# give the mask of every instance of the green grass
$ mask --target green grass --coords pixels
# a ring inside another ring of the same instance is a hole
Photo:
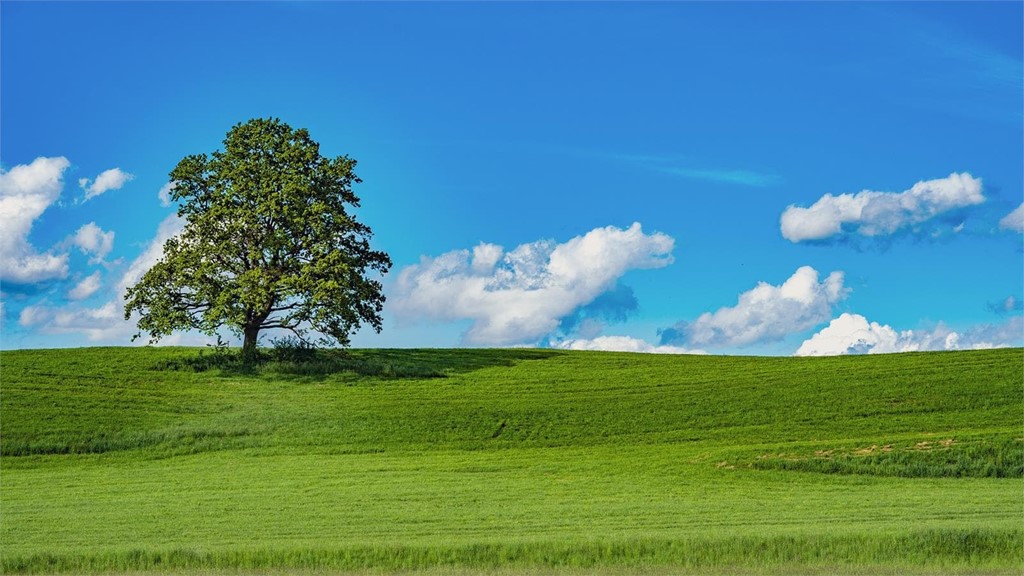
[[[1024,438],[997,435],[990,437],[961,437],[960,441],[952,438],[911,442],[906,441],[880,446],[876,444],[852,449],[832,449],[816,450],[812,453],[763,455],[754,462],[755,468],[817,472],[831,474],[868,474],[886,476],[919,477],[973,477],[1018,478],[1024,477]]]
[[[0,570],[6,573],[129,573],[141,571],[242,574],[425,571],[429,573],[865,573],[1021,573],[1024,563],[1024,350],[1007,350],[828,358],[685,357],[532,350],[364,350],[323,353],[305,362],[277,358],[251,370],[190,348],[96,349],[3,352],[0,356]]]

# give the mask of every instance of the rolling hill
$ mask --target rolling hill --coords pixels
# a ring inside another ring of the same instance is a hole
[[[676,356],[540,350],[331,350],[303,362],[280,358],[250,370],[196,348],[84,348],[0,353],[0,566],[4,573],[44,572],[333,573],[425,570],[431,573],[834,573],[1021,573],[1024,561],[1024,349],[823,358]]]

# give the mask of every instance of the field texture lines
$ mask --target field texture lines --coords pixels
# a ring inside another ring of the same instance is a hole
[[[526,350],[369,350],[325,355],[314,363],[269,362],[254,370],[200,361],[197,349],[105,349],[4,352],[1,358],[0,566],[5,573],[310,573],[421,571],[428,574],[650,573],[1019,573],[1024,567],[1024,441],[1021,349],[818,359],[659,356]]]

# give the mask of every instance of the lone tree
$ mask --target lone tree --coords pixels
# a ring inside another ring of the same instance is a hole
[[[212,335],[223,325],[243,334],[242,357],[247,361],[254,360],[260,330],[272,328],[288,329],[306,343],[310,328],[321,334],[316,343],[348,346],[350,336],[364,322],[381,332],[382,283],[366,276],[370,269],[385,275],[392,263],[387,253],[370,249],[371,229],[355,219],[345,206],[360,206],[351,184],[362,182],[353,172],[356,162],[347,156],[325,159],[305,128],[296,130],[277,119],[255,119],[234,126],[224,139],[224,151],[186,156],[169,175],[175,185],[170,196],[179,203],[178,216],[185,220],[183,232],[165,242],[162,259],[126,292],[125,319],[137,310],[140,314],[137,337],[147,331],[152,343],[176,330],[194,329]]]

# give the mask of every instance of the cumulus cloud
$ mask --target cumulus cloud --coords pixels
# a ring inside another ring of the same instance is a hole
[[[844,274],[836,270],[819,283],[819,272],[808,265],[800,268],[782,284],[777,286],[761,282],[754,288],[739,295],[737,306],[721,308],[717,311],[704,313],[693,322],[681,322],[661,332],[661,344],[685,344],[693,346],[739,346],[780,340],[789,334],[807,329],[827,321],[832,315],[832,307],[846,297],[849,290],[843,287]]]
[[[74,300],[82,300],[91,296],[98,291],[101,285],[100,276],[100,272],[96,271],[76,284],[68,293],[68,298]]]
[[[34,327],[43,333],[83,334],[90,340],[95,342],[106,341],[126,343],[136,331],[135,319],[127,321],[123,319],[124,295],[128,287],[133,285],[163,256],[163,247],[167,239],[180,233],[185,222],[176,215],[170,215],[160,223],[156,235],[137,258],[130,263],[117,282],[114,298],[97,307],[87,307],[76,304],[63,307],[42,304],[25,307],[19,317],[19,324],[25,328]],[[89,281],[88,277],[71,291],[73,292]],[[88,284],[81,291],[86,293]],[[69,292],[70,299],[75,297]]]
[[[965,172],[952,174],[945,178],[918,182],[908,190],[896,193],[865,190],[855,194],[825,195],[808,208],[791,205],[782,214],[780,221],[782,236],[793,242],[821,240],[851,234],[873,237],[888,236],[905,229],[918,230],[924,223],[946,213],[985,202],[981,180]]]
[[[112,231],[103,231],[95,222],[91,222],[78,229],[76,233],[72,239],[72,243],[79,248],[83,253],[93,256],[89,263],[95,263],[101,261],[112,250],[115,233]]]
[[[625,229],[613,227],[598,228],[561,244],[545,241],[523,244],[508,252],[495,244],[481,244],[472,250],[453,251],[434,258],[423,257],[419,264],[406,267],[398,275],[391,299],[393,311],[400,320],[427,319],[446,321],[469,319],[473,324],[463,337],[466,343],[482,345],[514,345],[535,343],[558,328],[561,320],[615,286],[619,278],[631,269],[659,268],[671,264],[674,239],[662,233],[644,234],[638,222]]]
[[[167,207],[171,206],[171,199],[170,192],[176,188],[177,182],[170,182],[161,187],[161,188],[158,192],[158,197],[160,200],[162,206]]]
[[[1024,202],[1018,207],[1000,220],[999,225],[1001,229],[1014,231],[1020,233],[1024,233]]]
[[[591,339],[567,339],[554,344],[554,348],[569,350],[585,350],[630,352],[664,354],[706,354],[704,350],[688,349],[682,347],[663,345],[652,345],[644,340],[626,336],[601,336]]]
[[[120,189],[123,185],[135,177],[131,174],[123,171],[118,168],[112,168],[105,171],[98,175],[94,181],[87,178],[80,178],[79,185],[86,193],[84,200],[88,200],[92,198],[100,195],[108,191]]]
[[[8,171],[0,169],[0,280],[7,283],[28,284],[67,277],[68,271],[68,255],[64,253],[56,254],[52,252],[40,253],[29,243],[28,236],[35,221],[60,195],[63,185],[63,172],[71,165],[65,157],[46,158],[41,156],[28,165],[18,165]]]
[[[1017,316],[1001,324],[986,324],[974,326],[957,332],[942,324],[930,329],[897,331],[890,326],[868,321],[865,317],[858,314],[845,313],[831,321],[829,325],[802,343],[794,355],[801,356],[814,356],[942,350],[981,349],[1019,345],[1024,339],[1024,318]]]

